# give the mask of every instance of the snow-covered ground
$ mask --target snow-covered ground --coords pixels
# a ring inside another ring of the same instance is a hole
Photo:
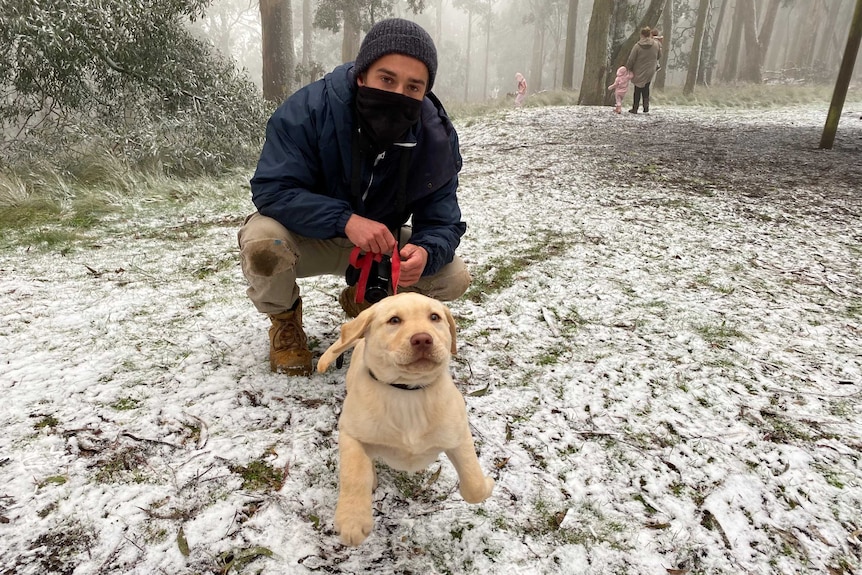
[[[446,458],[417,476],[380,469],[373,534],[359,549],[342,548],[331,528],[337,488],[337,419],[344,394],[344,370],[298,379],[269,373],[265,318],[245,299],[234,234],[250,205],[243,175],[183,205],[135,200],[72,245],[49,247],[5,237],[0,254],[0,574],[405,573],[858,573],[862,567],[862,125],[859,104],[846,106],[834,151],[816,150],[826,113],[825,106],[753,111],[654,107],[651,116],[613,115],[608,108],[526,108],[458,123],[464,158],[460,198],[469,230],[459,251],[473,270],[475,289],[450,306],[459,321],[459,350],[452,371],[465,396],[482,466],[498,480],[494,495],[482,505],[468,505],[457,494],[456,475]],[[336,301],[341,278],[304,280],[305,326],[317,356],[334,340],[343,315]]]

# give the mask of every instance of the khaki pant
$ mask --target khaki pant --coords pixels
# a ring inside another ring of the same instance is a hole
[[[276,314],[291,309],[301,293],[295,279],[327,274],[343,276],[349,264],[350,254],[354,246],[347,238],[338,238],[321,240],[300,236],[289,231],[275,220],[255,212],[248,217],[238,233],[242,269],[249,286],[246,292],[259,312],[270,314]],[[471,283],[471,277],[462,259],[456,255],[453,260],[433,276],[422,277],[416,284],[398,291],[415,291],[442,301],[451,301],[463,295]],[[402,246],[409,238],[411,233],[409,226],[401,229]]]

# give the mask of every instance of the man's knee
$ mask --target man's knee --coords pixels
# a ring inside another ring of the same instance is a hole
[[[254,214],[248,218],[238,234],[243,271],[248,275],[263,277],[270,277],[295,268],[297,261],[297,248],[289,232],[275,220],[258,214]]]
[[[472,278],[463,260],[456,255],[452,262],[443,267],[438,274],[422,280],[416,285],[417,291],[441,301],[452,301],[457,299],[465,293],[472,282]]]
[[[248,275],[263,277],[271,277],[295,268],[297,259],[296,255],[284,241],[277,239],[261,239],[259,240],[247,241],[242,245],[240,253],[244,272]]]

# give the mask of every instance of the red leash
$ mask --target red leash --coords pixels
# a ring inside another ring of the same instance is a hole
[[[365,291],[373,262],[381,262],[383,257],[380,253],[363,253],[357,245],[352,251],[350,258],[350,265],[360,270],[360,275],[356,286],[355,303],[361,303],[365,301]],[[397,294],[397,288],[400,275],[400,257],[396,252],[391,259],[391,272],[392,288],[393,294]]]

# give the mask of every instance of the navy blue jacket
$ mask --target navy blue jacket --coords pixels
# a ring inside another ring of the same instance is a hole
[[[433,275],[451,261],[466,229],[457,200],[458,173],[462,164],[457,135],[443,108],[427,97],[423,101],[421,119],[408,133],[404,142],[391,145],[379,159],[372,153],[362,154],[361,185],[362,199],[351,200],[352,150],[352,132],[355,128],[354,103],[356,84],[352,62],[336,68],[322,79],[302,88],[288,98],[269,119],[266,130],[266,140],[251,185],[253,202],[260,213],[276,220],[289,230],[303,236],[320,239],[345,237],[345,226],[351,214],[356,213],[396,229],[412,215],[413,234],[410,243],[426,248],[429,257],[423,275]],[[397,214],[395,207],[397,190],[400,186],[400,155],[412,147],[407,180],[406,214]]]

